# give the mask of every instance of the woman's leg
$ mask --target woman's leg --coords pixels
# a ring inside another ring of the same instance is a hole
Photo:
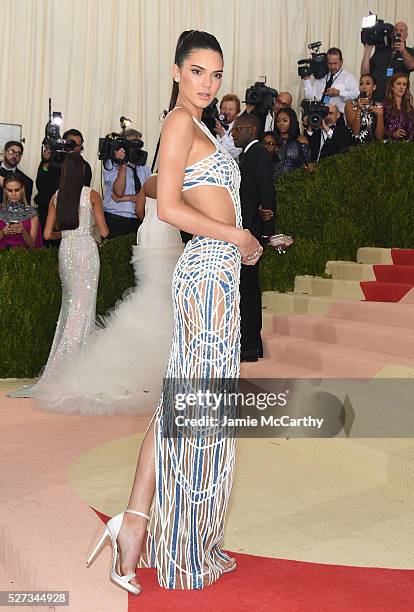
[[[154,418],[151,425],[147,431],[142,444],[139,456],[133,485],[128,506],[128,508],[148,514],[151,505],[155,487],[154,429]],[[137,563],[140,556],[146,533],[147,524],[147,520],[134,514],[125,513],[122,526],[118,536],[118,546],[120,551],[121,565],[120,570],[122,575],[135,573]],[[130,581],[135,586],[140,587],[138,580],[135,578]]]

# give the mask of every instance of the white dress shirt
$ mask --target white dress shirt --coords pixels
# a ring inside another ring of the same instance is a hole
[[[265,126],[264,132],[270,131],[274,131],[274,114],[269,111],[266,117]]]
[[[231,130],[234,124],[234,120],[229,126],[222,138],[218,133],[216,136],[217,140],[223,147],[231,156],[233,159],[237,160],[239,156],[243,149],[235,146],[233,138],[231,132]]]
[[[340,94],[341,95],[329,97],[329,103],[325,97],[324,104],[336,104],[340,112],[344,114],[344,107],[347,100],[355,100],[359,95],[359,84],[355,76],[346,70],[341,69],[334,75],[331,87],[339,90]],[[306,98],[321,101],[326,85],[330,77],[330,72],[326,76],[320,79],[304,79],[304,89]]]
[[[250,149],[252,145],[260,141],[257,139],[255,139],[253,140],[249,143],[248,144],[245,148],[244,150],[244,154],[248,151],[249,147]]]
[[[318,156],[316,161],[319,162],[320,157],[322,149],[327,140],[329,140],[333,137],[335,124],[333,126],[328,129],[328,131],[326,131],[321,128],[320,131],[320,143]],[[313,130],[308,128],[306,131],[309,135],[310,137],[313,133]]]

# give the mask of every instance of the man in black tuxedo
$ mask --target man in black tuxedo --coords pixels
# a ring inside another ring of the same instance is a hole
[[[23,179],[25,190],[26,199],[29,205],[30,204],[33,190],[33,180],[20,170],[18,167],[24,152],[24,148],[21,142],[17,141],[10,141],[5,144],[3,160],[0,167],[0,202],[3,202],[3,184],[5,176],[12,174],[19,176]]]
[[[315,130],[308,128],[307,133],[309,137],[311,152],[311,158],[312,162],[317,162],[321,159],[344,151],[353,143],[351,131],[345,125],[343,121],[339,121],[341,116],[338,107],[334,104],[328,104],[329,112],[326,118],[322,120],[321,129]]]
[[[243,114],[236,118],[232,131],[235,146],[244,149],[239,158],[241,176],[240,195],[243,227],[249,230],[259,240],[274,233],[275,195],[272,159],[264,147],[258,140],[258,135],[260,131],[260,120],[255,114]],[[262,318],[261,309],[261,290],[259,280],[259,262],[252,266],[241,265],[240,284],[241,346],[241,361],[256,361],[263,356],[263,351],[261,337]],[[270,220],[262,221],[260,211],[265,211]]]

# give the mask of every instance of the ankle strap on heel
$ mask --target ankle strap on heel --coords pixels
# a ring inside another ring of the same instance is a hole
[[[150,519],[149,515],[146,514],[142,512],[133,510],[127,508],[125,511],[127,513],[129,513],[137,515],[148,520]]]

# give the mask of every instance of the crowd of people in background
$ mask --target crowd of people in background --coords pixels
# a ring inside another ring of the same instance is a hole
[[[274,181],[287,172],[300,168],[311,170],[322,159],[345,151],[352,145],[384,140],[397,141],[414,141],[414,116],[413,97],[410,91],[409,75],[414,69],[414,49],[407,46],[408,28],[404,22],[397,22],[393,28],[399,39],[389,48],[380,48],[365,44],[359,80],[345,69],[341,49],[333,47],[327,51],[328,74],[320,79],[307,76],[303,77],[304,98],[322,102],[328,109],[317,130],[307,125],[307,118],[302,119],[302,129],[296,112],[292,107],[293,98],[289,92],[279,92],[273,106],[255,135],[272,159]],[[15,247],[35,248],[45,246],[59,246],[59,239],[45,239],[44,232],[51,199],[58,190],[61,180],[61,165],[52,163],[52,150],[44,146],[35,181],[37,193],[32,204],[33,180],[19,168],[24,152],[23,143],[9,140],[5,146],[0,171],[0,249]],[[145,212],[138,204],[139,189],[151,174],[149,167],[124,163],[125,151],[121,148],[117,153],[117,163],[103,169],[104,186],[103,207],[110,238],[136,232]],[[226,120],[215,122],[215,135],[218,141],[237,162],[243,154],[243,148],[237,144],[241,139],[234,132],[246,129],[236,125],[239,116],[255,114],[255,106],[249,105],[242,111],[239,97],[235,94],[225,94],[220,103],[220,113]],[[73,152],[81,156],[84,142],[82,133],[76,129],[69,129],[62,137],[73,141]],[[90,186],[92,179],[92,168],[84,159],[84,186]],[[143,135],[137,130],[130,129],[125,132],[126,139],[139,140]]]

